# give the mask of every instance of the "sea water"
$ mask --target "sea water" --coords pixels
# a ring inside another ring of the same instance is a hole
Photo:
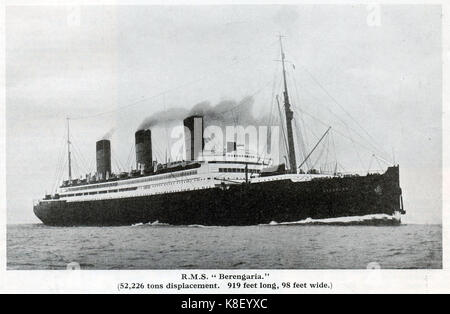
[[[7,225],[7,269],[66,269],[68,264],[79,265],[83,269],[280,269],[364,269],[373,265],[387,269],[442,268],[442,225],[426,225],[404,224],[397,226],[346,226],[297,224],[291,225],[275,224],[239,227],[191,226],[173,226],[154,223],[117,227],[53,227],[37,224]]]

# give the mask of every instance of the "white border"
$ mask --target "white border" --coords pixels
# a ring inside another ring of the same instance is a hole
[[[450,122],[448,117],[450,81],[448,71],[450,56],[450,5],[442,1],[398,1],[375,1],[381,4],[441,4],[443,16],[442,20],[443,70],[443,211],[443,270],[276,270],[159,270],[137,271],[128,270],[110,271],[89,270],[85,271],[6,271],[6,214],[5,139],[5,26],[2,22],[0,42],[1,50],[0,100],[0,218],[0,240],[2,244],[0,254],[0,292],[11,293],[101,293],[118,293],[117,286],[119,282],[178,282],[182,273],[233,273],[237,274],[250,273],[270,273],[271,279],[280,282],[287,279],[310,282],[322,281],[334,283],[332,290],[256,290],[229,290],[225,288],[220,290],[184,290],[180,293],[331,293],[450,293],[450,279],[448,246],[450,217],[447,211],[449,202],[450,190],[450,170],[449,166],[450,156]],[[21,0],[2,2],[0,9],[0,21],[5,21],[5,5],[27,5],[96,4],[123,5],[142,4],[274,4],[271,0],[248,1],[217,0],[207,1],[146,1],[142,0],[116,1],[64,1],[52,0],[42,1]],[[346,4],[363,4],[374,3],[374,1],[300,1],[280,1],[276,4],[305,4],[309,3]],[[157,290],[133,290],[134,293],[157,293]],[[176,293],[176,291],[165,291],[165,293]]]

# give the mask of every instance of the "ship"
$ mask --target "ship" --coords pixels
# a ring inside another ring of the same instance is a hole
[[[159,163],[152,159],[152,129],[138,130],[135,135],[136,168],[129,172],[113,173],[111,166],[111,142],[107,139],[96,141],[96,174],[82,179],[72,179],[69,128],[67,137],[68,179],[63,181],[54,194],[47,194],[41,199],[34,201],[33,208],[35,215],[47,226],[114,226],[159,223],[174,225],[237,226],[313,221],[314,225],[333,218],[354,217],[357,224],[399,225],[404,211],[399,175],[399,164],[390,165],[380,173],[344,174],[337,172],[323,173],[315,169],[305,171],[301,169],[310,154],[298,164],[294,143],[293,116],[286,78],[285,57],[282,41],[280,36],[280,47],[283,81],[284,124],[283,129],[286,142],[286,163],[273,164],[271,160],[238,148],[235,142],[227,143],[227,147],[220,152],[208,153],[204,151],[204,117],[200,115],[187,116],[183,121],[185,132],[185,159],[178,161]],[[315,149],[326,135],[328,129],[311,151]],[[360,217],[381,217],[381,219],[366,219]]]

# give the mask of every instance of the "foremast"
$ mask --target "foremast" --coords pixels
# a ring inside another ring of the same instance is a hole
[[[69,183],[72,179],[71,159],[71,155],[70,144],[71,146],[70,137],[70,131],[69,118],[67,118],[67,141],[68,165],[68,177]]]
[[[294,142],[292,126],[293,112],[291,108],[287,86],[285,64],[285,55],[283,49],[282,41],[282,37],[280,34],[279,38],[280,44],[281,58],[283,74],[284,89],[283,93],[284,99],[284,103],[286,122],[286,129],[288,142],[289,172],[292,173],[297,173],[297,166],[296,159]]]

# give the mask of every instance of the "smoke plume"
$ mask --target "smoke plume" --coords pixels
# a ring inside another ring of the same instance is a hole
[[[166,124],[171,122],[180,121],[184,119],[188,115],[188,111],[183,108],[171,108],[166,110],[158,112],[144,119],[139,126],[137,130],[142,130],[151,128],[159,124]]]
[[[229,125],[255,125],[259,124],[257,119],[254,116],[252,111],[254,102],[253,96],[247,96],[238,102],[234,100],[224,100],[213,106],[208,102],[202,102],[194,106],[188,115],[201,115],[204,117],[205,125],[216,125],[220,126]]]
[[[110,140],[115,131],[115,127],[112,127],[110,130],[101,137],[101,140]]]
[[[194,115],[203,115],[205,127],[209,125],[225,126],[230,125],[240,125],[244,126],[249,125],[258,125],[266,123],[268,122],[261,119],[258,119],[254,116],[252,111],[254,102],[254,98],[251,96],[245,96],[241,101],[229,100],[223,100],[213,106],[209,101],[204,101],[197,104],[190,110],[187,110],[183,108],[173,108],[163,111],[158,112],[144,119],[138,128],[138,130],[147,129],[155,126],[159,124],[166,124],[171,122],[180,121],[189,116]]]

